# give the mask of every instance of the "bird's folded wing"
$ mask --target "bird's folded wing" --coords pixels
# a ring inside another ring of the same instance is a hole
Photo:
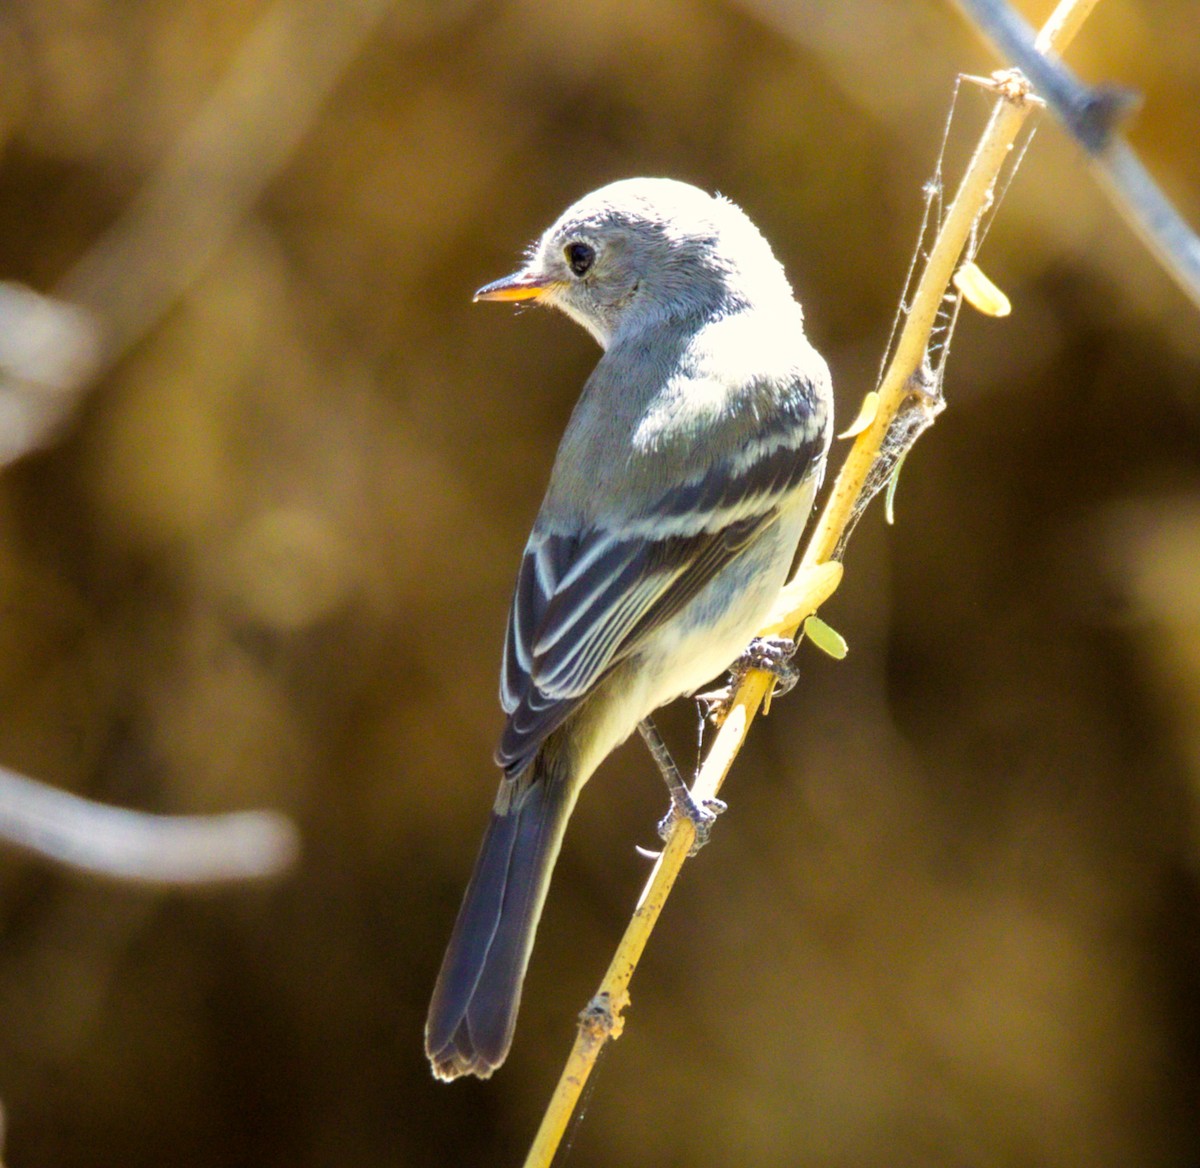
[[[497,751],[497,761],[511,776],[522,772],[545,737],[561,724],[608,671],[636,650],[652,632],[676,614],[737,555],[776,520],[782,500],[806,478],[820,449],[816,443],[797,446],[785,442],[748,460],[746,450],[712,464],[703,475],[664,494],[654,506],[616,532],[601,526],[571,533],[536,528],[523,558],[509,619],[501,678],[501,702],[510,716]]]

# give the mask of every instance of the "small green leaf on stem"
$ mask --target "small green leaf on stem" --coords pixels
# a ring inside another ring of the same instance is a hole
[[[810,615],[805,621],[803,627],[804,634],[810,639],[815,646],[834,659],[841,660],[847,655],[848,646],[844,637],[816,615]]]

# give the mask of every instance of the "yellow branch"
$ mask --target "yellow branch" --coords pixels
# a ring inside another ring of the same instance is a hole
[[[830,560],[853,515],[893,419],[914,392],[914,377],[920,370],[942,298],[1000,170],[1031,107],[1019,87],[998,101],[940,230],[912,300],[911,308],[880,389],[874,419],[857,437],[834,484],[822,515],[808,542],[795,580],[788,585],[767,631],[791,635],[837,589],[842,567]],[[694,840],[694,827],[688,819],[678,817],[595,998],[582,1014],[576,1041],[526,1160],[524,1168],[548,1168],[603,1044],[620,1033],[631,977]],[[719,789],[772,683],[766,674],[754,671],[741,684],[692,790],[698,802],[713,797]],[[1082,25],[1097,0],[1062,0],[1036,41],[1041,52],[1060,53]]]

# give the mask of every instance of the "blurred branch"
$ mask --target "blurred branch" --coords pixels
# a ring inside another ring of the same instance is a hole
[[[321,106],[371,33],[393,7],[392,0],[277,0],[245,40],[225,78],[120,219],[47,297],[13,284],[0,284],[0,466],[49,442],[78,403],[85,388],[142,339],[203,274],[304,137]],[[282,815],[263,811],[210,816],[161,817],[93,803],[0,768],[0,837],[64,864],[121,878],[172,883],[194,883],[254,878],[279,872],[293,861],[298,846],[295,826]]]
[[[848,532],[867,500],[886,482],[901,455],[941,407],[941,398],[933,396],[923,375],[930,338],[947,286],[980,218],[990,205],[994,185],[1031,107],[1028,85],[1010,84],[1002,92],[939,231],[913,295],[894,354],[880,384],[870,423],[859,433],[839,473],[819,521],[809,539],[795,580],[785,591],[786,612],[779,612],[769,623],[770,629],[793,635],[802,623],[836,588],[842,574],[838,563]],[[575,1042],[525,1163],[525,1168],[546,1168],[551,1162],[600,1050],[608,1039],[620,1035],[632,973],[694,841],[694,826],[683,817],[674,820],[672,831],[596,995],[582,1015]],[[753,671],[732,695],[730,709],[695,782],[692,795],[701,802],[716,796],[773,682],[767,674]],[[1061,52],[1078,29],[1096,0],[1062,0],[1036,40],[1040,52]]]
[[[218,815],[159,816],[102,804],[50,787],[0,767],[0,838],[69,867],[120,879],[168,884],[196,884],[246,880],[277,875],[291,866],[299,852],[297,829],[286,816],[265,810]]]
[[[105,339],[96,374],[136,344],[202,275],[307,133],[317,113],[361,47],[392,6],[392,0],[277,0],[245,40],[225,77],[121,218],[54,290],[56,295],[92,311],[103,326]]]
[[[0,282],[0,468],[45,444],[74,410],[98,356],[98,330],[91,314],[71,304],[39,294],[14,282]]]
[[[958,4],[1003,57],[1022,71],[1074,139],[1083,147],[1116,205],[1150,251],[1200,309],[1200,240],[1164,195],[1137,156],[1116,131],[1122,119],[1138,102],[1136,93],[1111,86],[1087,87],[1064,65],[1041,52],[1030,27],[1004,0],[958,0]]]
[[[28,378],[14,377],[4,361],[0,338],[0,465],[49,442],[80,400],[85,389],[139,342],[201,277],[303,139],[321,107],[369,36],[394,6],[392,0],[277,0],[243,42],[226,76],[121,217],[52,291],[59,311],[72,313],[88,344],[75,348],[70,383],[54,382],[55,394],[44,393],[45,378],[33,379],[40,392],[31,396]],[[10,331],[12,322],[0,311],[0,333]],[[15,414],[18,424],[4,425]]]

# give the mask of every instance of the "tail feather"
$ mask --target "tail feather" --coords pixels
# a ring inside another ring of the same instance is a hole
[[[426,1050],[437,1078],[449,1080],[468,1073],[486,1079],[508,1054],[531,950],[555,861],[578,789],[563,768],[538,755],[528,787],[505,811],[493,811],[437,980],[426,1025]]]

